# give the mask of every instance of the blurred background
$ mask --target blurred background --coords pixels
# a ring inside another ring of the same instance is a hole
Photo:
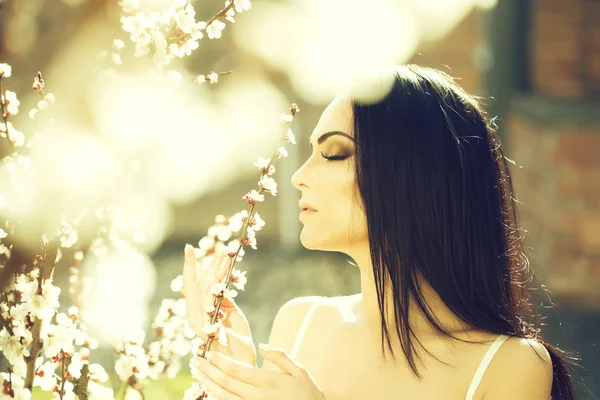
[[[557,308],[545,310],[548,341],[581,355],[581,375],[594,394],[600,393],[600,61],[600,2],[593,0],[398,0],[303,2],[258,0],[226,27],[220,40],[201,39],[198,50],[166,67],[182,74],[169,89],[157,88],[143,60],[132,58],[133,46],[119,24],[120,8],[115,0],[0,0],[0,61],[13,65],[13,75],[4,86],[20,95],[22,111],[12,121],[24,134],[40,133],[48,202],[40,212],[63,210],[110,199],[126,209],[126,224],[140,238],[139,249],[150,257],[134,271],[115,270],[109,278],[112,293],[123,293],[102,306],[116,315],[133,292],[150,288],[145,305],[145,327],[149,325],[163,297],[175,297],[168,285],[181,271],[185,242],[197,245],[218,213],[230,216],[246,207],[240,197],[257,186],[259,171],[251,164],[259,157],[269,157],[278,146],[281,114],[295,101],[302,109],[292,126],[299,144],[288,147],[289,158],[277,164],[278,195],[258,206],[266,225],[258,236],[258,251],[249,250],[239,268],[248,271],[248,287],[237,299],[250,321],[256,344],[266,342],[278,307],[294,297],[312,295],[335,296],[360,292],[359,272],[344,255],[304,250],[299,242],[298,193],[290,184],[290,177],[309,155],[308,139],[325,106],[356,72],[388,63],[415,63],[447,71],[470,93],[480,96],[491,116],[496,116],[505,154],[522,167],[512,169],[521,218],[537,279],[550,290]],[[27,119],[27,109],[35,106],[37,94],[30,90],[36,71],[43,71],[47,89],[57,97],[49,127]],[[199,20],[206,20],[220,10],[222,1],[192,1]],[[234,71],[215,85],[193,83],[193,76],[210,72]],[[124,50],[112,49],[114,37],[126,42]],[[67,281],[66,269],[55,272],[58,283]],[[158,9],[170,1],[151,0],[149,5]],[[592,398],[581,390],[580,398]]]

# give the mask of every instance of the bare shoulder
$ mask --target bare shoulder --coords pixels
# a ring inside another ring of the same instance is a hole
[[[309,309],[315,302],[323,298],[319,296],[304,296],[291,299],[284,304],[279,310],[276,315],[272,326],[268,344],[272,347],[282,349],[288,353],[291,353],[295,340],[303,320]],[[262,368],[273,369],[278,369],[270,363],[265,362]]]
[[[550,398],[553,376],[553,369],[550,354],[543,344],[533,339],[527,339],[516,337],[510,337],[500,348],[486,372],[485,385],[482,383],[485,400],[507,399],[508,398],[516,400],[524,399],[537,400],[546,400]]]

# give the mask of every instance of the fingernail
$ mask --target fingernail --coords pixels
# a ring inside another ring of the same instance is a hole
[[[267,352],[271,350],[271,347],[269,345],[265,344],[259,344],[259,347],[262,351]]]
[[[206,359],[210,361],[211,361],[213,356],[212,351],[211,353],[210,351],[206,353]]]
[[[193,251],[193,246],[190,246],[192,245],[186,243],[184,250],[184,255],[186,255],[186,256],[192,253],[190,252]]]

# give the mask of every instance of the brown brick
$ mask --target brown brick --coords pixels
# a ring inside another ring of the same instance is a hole
[[[579,237],[581,245],[581,250],[590,255],[600,255],[600,212],[587,215],[586,218],[581,221],[581,226],[579,229]]]
[[[559,164],[570,164],[578,166],[591,167],[600,167],[600,128],[598,128],[597,134],[589,133],[580,133],[576,131],[568,131],[561,135],[559,140],[559,144],[556,149],[554,155],[554,161]]]

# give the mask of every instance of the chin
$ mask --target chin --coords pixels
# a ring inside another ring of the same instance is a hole
[[[304,231],[306,229],[302,229],[300,236],[300,241],[303,246],[304,247],[309,250],[330,251],[339,251],[336,246],[332,246],[332,243],[317,235],[313,235]]]
[[[309,250],[320,250],[316,241],[312,240],[301,233],[300,236],[300,241],[303,246],[304,247]]]

